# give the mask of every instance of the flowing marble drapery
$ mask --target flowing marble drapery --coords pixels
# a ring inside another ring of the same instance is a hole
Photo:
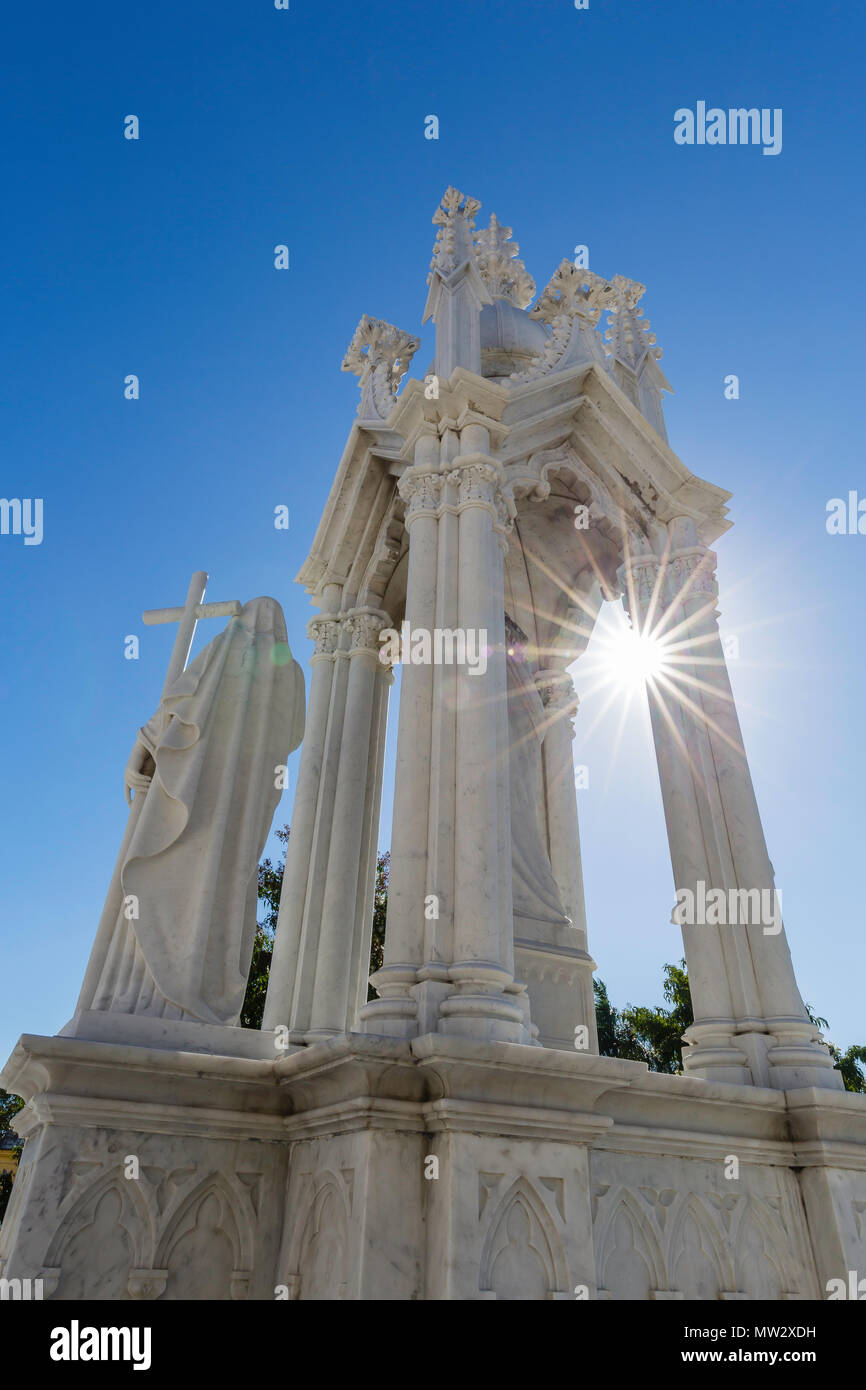
[[[237,1024],[245,990],[255,931],[258,863],[280,795],[279,769],[302,739],[304,720],[304,689],[302,671],[290,655],[282,609],[272,598],[253,599],[200,654],[167,691],[155,715],[139,733],[127,771],[127,783],[136,787],[132,822],[120,860],[120,904],[110,937],[104,945],[91,998],[81,999],[80,1008],[227,1024]]]

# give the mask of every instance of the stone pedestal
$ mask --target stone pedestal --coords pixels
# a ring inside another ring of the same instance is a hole
[[[603,1299],[809,1299],[827,1297],[827,1282],[866,1269],[866,1102],[813,1088],[789,1092],[647,1073],[643,1065],[577,1053],[439,1035],[404,1040],[351,1033],[286,1054],[253,1058],[59,1038],[22,1037],[0,1082],[30,1099],[19,1124],[27,1143],[0,1242],[0,1276],[42,1279],[46,1298],[451,1301]]]
[[[9,1207],[0,1232],[0,1277],[42,1279],[46,1299],[272,1299],[280,1238],[272,1215],[283,1208],[288,1154],[271,1060],[174,1050],[170,1047],[23,1036],[3,1071],[5,1086],[31,1100],[16,1122],[26,1142]],[[271,1041],[258,1034],[259,1051]]]

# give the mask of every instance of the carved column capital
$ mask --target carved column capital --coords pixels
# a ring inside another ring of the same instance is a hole
[[[457,496],[456,508],[458,512],[468,506],[483,505],[490,510],[494,520],[494,528],[504,536],[512,530],[516,513],[516,509],[511,488],[503,483],[502,474],[497,466],[477,458],[463,461],[458,457],[447,475],[447,482],[456,490]]]
[[[471,502],[482,502],[493,505],[496,495],[497,469],[492,465],[477,462],[462,464],[458,460],[447,475],[447,482],[457,489],[459,507]]]
[[[693,599],[698,600],[701,607],[706,607],[710,602],[714,603],[718,596],[718,585],[716,579],[717,555],[704,546],[698,546],[674,553],[669,557],[666,571],[667,603],[686,602]]]
[[[315,644],[315,649],[311,660],[321,657],[332,657],[336,651],[340,640],[341,623],[339,615],[331,614],[311,619],[307,626],[307,635]]]
[[[417,472],[413,468],[406,471],[400,478],[397,485],[398,491],[406,506],[406,523],[407,527],[419,514],[437,516],[442,494],[444,479],[442,474],[435,472]]]
[[[617,577],[622,589],[626,608],[632,620],[642,627],[651,613],[653,627],[673,605],[686,606],[690,617],[698,609],[709,614],[718,596],[718,587],[715,576],[717,556],[706,547],[699,545],[672,552],[663,558],[650,553],[634,557],[618,568]]]
[[[571,725],[572,738],[574,734],[573,721],[579,706],[579,698],[571,678],[562,670],[554,668],[546,668],[537,672],[534,679],[548,717],[552,719],[568,718]]]
[[[379,659],[381,649],[378,638],[382,630],[392,626],[391,618],[384,611],[367,608],[351,609],[343,621],[343,626],[350,638],[350,658],[362,653]]]
[[[660,617],[668,607],[664,582],[659,578],[662,567],[662,561],[652,553],[634,557],[622,564],[617,571],[617,580],[622,592],[624,606],[634,625],[643,628],[652,605],[654,618]]]
[[[398,491],[406,506],[405,520],[407,527],[419,516],[439,516],[444,510],[457,514],[471,506],[483,506],[492,514],[494,529],[503,539],[512,530],[516,511],[511,486],[504,483],[500,469],[494,464],[475,457],[464,462],[458,457],[446,473],[430,471],[417,472],[414,467],[404,472],[398,482]]]

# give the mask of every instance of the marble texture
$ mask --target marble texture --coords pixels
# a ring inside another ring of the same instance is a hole
[[[726,491],[695,476],[667,445],[659,349],[639,306],[644,286],[562,263],[538,298],[508,227],[476,227],[479,202],[449,187],[438,210],[426,313],[437,327],[433,372],[404,382],[418,339],[380,319],[361,318],[343,366],[359,375],[360,405],[301,579],[315,604],[311,687],[263,1032],[234,1028],[229,1008],[111,1013],[93,996],[106,960],[101,937],[77,1014],[60,1038],[22,1037],[0,1079],[28,1102],[15,1124],[28,1141],[0,1241],[0,1277],[43,1279],[47,1297],[415,1301],[812,1299],[866,1267],[866,1098],[846,1093],[799,994],[783,928],[683,926],[695,1018],[686,1035],[685,1076],[653,1075],[641,1064],[598,1056],[571,741],[584,653],[602,602],[623,600],[637,628],[678,642],[688,701],[650,691],[651,719],[676,890],[773,891],[774,879],[719,638],[714,543],[728,528]],[[390,673],[378,638],[405,621],[417,629],[485,633],[485,667],[408,662],[401,674],[386,955],[367,1002],[367,968]],[[195,966],[204,981],[222,980],[240,959],[224,936],[203,934]],[[255,777],[246,786],[251,823],[268,810]],[[170,872],[160,885],[169,907],[183,895]],[[157,620],[192,621],[194,598]]]
[[[158,711],[139,732],[126,777],[136,789],[121,856],[91,956],[76,1013],[103,1012],[113,1016],[117,1037],[122,1037],[124,1016],[150,1016],[220,1026],[238,1023],[249,971],[256,917],[258,863],[282,789],[278,771],[301,740],[304,723],[304,681],[299,665],[291,659],[281,607],[271,598],[251,600],[188,667],[168,682]]]
[[[402,668],[385,960],[373,981],[378,997],[366,1003],[359,928],[371,889],[369,872],[356,874],[361,775],[376,783],[374,701],[349,699],[345,637],[327,654],[334,674],[320,680],[322,708],[304,756],[309,777],[299,795],[299,852],[287,867],[283,901],[288,928],[276,953],[267,1009],[268,1026],[287,1025],[297,1047],[349,1027],[406,1039],[428,1032],[564,1048],[577,1027],[597,1047],[570,734],[576,703],[565,684],[570,668],[580,686],[580,663],[602,602],[623,599],[635,625],[679,646],[675,674],[651,694],[652,723],[676,889],[773,891],[774,881],[718,634],[712,544],[728,528],[726,491],[695,476],[668,447],[662,411],[661,351],[640,306],[646,287],[619,274],[608,279],[563,262],[530,309],[534,286],[510,233],[494,216],[480,228],[478,201],[449,187],[438,210],[427,309],[436,324],[435,391],[412,379],[375,413],[365,401],[371,379],[394,382],[396,357],[410,337],[376,320],[364,320],[349,355],[361,373],[363,423],[351,431],[310,555],[299,577],[323,612],[311,627],[317,640],[360,606],[412,631],[458,629],[485,633],[490,656],[484,673],[414,662]],[[786,1089],[815,1085],[835,1091],[842,1081],[799,996],[784,932],[749,924],[732,929],[701,925],[683,929],[696,1021],[687,1034],[686,1069],[710,1079]],[[350,979],[332,983],[335,941],[351,938]],[[518,667],[544,701],[514,698]],[[519,658],[506,655],[506,621],[525,638]],[[317,994],[323,1002],[316,1022],[307,1001]],[[358,789],[347,796],[341,767]]]
[[[176,1298],[374,1301],[629,1299],[791,1300],[826,1297],[827,1282],[862,1268],[866,1257],[866,1111],[860,1097],[812,1088],[792,1091],[651,1074],[643,1065],[572,1052],[451,1037],[438,1032],[408,1041],[352,1033],[269,1059],[209,1056],[65,1038],[22,1038],[0,1081],[29,1099],[20,1128],[27,1141],[10,1209],[0,1233],[0,1276],[43,1279],[47,1298],[149,1299]]]

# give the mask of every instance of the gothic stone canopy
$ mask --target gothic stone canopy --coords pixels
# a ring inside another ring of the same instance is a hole
[[[658,364],[661,352],[638,305],[645,287],[618,274],[609,280],[564,260],[535,300],[535,284],[518,256],[510,231],[493,214],[487,229],[474,226],[480,204],[449,188],[433,220],[438,229],[428,282],[427,315],[436,318],[436,357],[428,374],[406,376],[418,338],[378,319],[362,316],[343,365],[360,377],[361,401],[310,552],[298,576],[315,600],[333,583],[360,603],[383,608],[397,621],[404,603],[407,542],[398,479],[412,463],[418,439],[426,433],[443,441],[475,419],[489,431],[490,453],[502,467],[503,491],[514,511],[508,525],[506,608],[521,626],[534,623],[527,593],[535,593],[534,611],[552,615],[544,630],[528,633],[539,649],[560,643],[568,609],[618,595],[617,572],[628,559],[658,549],[667,523],[677,516],[691,518],[700,542],[709,546],[728,528],[726,491],[694,475],[668,446],[662,411],[662,392],[671,389]]]

